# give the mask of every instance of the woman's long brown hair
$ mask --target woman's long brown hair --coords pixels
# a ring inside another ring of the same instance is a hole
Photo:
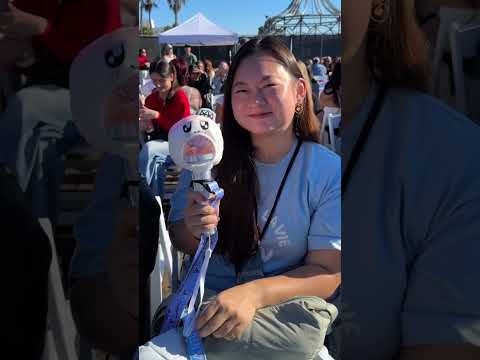
[[[217,181],[225,192],[220,208],[220,221],[218,226],[219,240],[216,250],[234,264],[237,272],[256,251],[259,237],[259,231],[257,223],[257,205],[256,201],[259,190],[259,185],[253,156],[254,150],[249,132],[240,126],[234,116],[232,106],[232,86],[237,71],[242,61],[251,56],[261,54],[267,54],[276,59],[295,78],[299,79],[303,76],[295,57],[281,41],[271,37],[260,39],[253,39],[243,45],[233,59],[224,88],[224,118],[222,131],[225,145],[222,162],[216,167]],[[310,87],[306,86],[308,92],[303,105],[303,113],[294,116],[294,127],[297,138],[304,141],[319,142],[319,123],[313,111],[313,103]]]
[[[428,43],[417,22],[415,6],[415,0],[390,0],[388,14],[384,23],[376,23],[371,21],[367,39],[367,54],[370,71],[376,81],[389,87],[406,88],[427,92],[430,83],[428,53]]]

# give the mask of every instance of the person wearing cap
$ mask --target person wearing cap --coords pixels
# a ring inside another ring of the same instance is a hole
[[[176,55],[173,52],[173,47],[171,44],[167,44],[164,48],[162,59],[163,60],[167,62],[169,62],[174,59],[176,59]]]
[[[191,52],[191,46],[187,44],[184,47],[185,56],[183,57],[189,66],[195,65],[196,64],[198,60],[196,56],[196,55]]]
[[[190,77],[188,85],[192,87],[197,89],[200,93],[202,97],[203,101],[202,107],[206,105],[205,95],[210,91],[210,87],[209,80],[206,74],[202,72],[199,66],[195,64],[189,67]]]

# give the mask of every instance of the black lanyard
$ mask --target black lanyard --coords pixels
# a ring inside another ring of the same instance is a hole
[[[261,232],[260,231],[259,242],[262,241],[267,229],[270,224],[272,218],[276,208],[284,186],[290,171],[294,163],[301,146],[303,140],[298,140],[296,148],[291,158],[280,185],[277,192],[274,203],[268,217],[266,222]],[[258,214],[258,209],[257,212]]]
[[[345,170],[342,176],[342,199],[351,178],[351,175],[356,164],[364,148],[367,141],[372,128],[382,108],[387,91],[387,86],[380,86],[380,87],[372,107],[368,115],[367,119],[362,128],[360,134],[355,143],[348,161],[346,165]]]

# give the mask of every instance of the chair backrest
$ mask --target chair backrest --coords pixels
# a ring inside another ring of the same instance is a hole
[[[335,134],[335,130],[338,130],[340,126],[341,118],[341,114],[330,113],[327,118],[328,125],[329,129],[330,146],[332,150],[338,153],[340,152],[340,137]]]
[[[434,57],[432,67],[432,86],[431,93],[436,96],[439,91],[439,83],[440,65],[443,55],[446,51],[450,52],[451,49],[450,44],[449,33],[453,22],[465,23],[475,17],[476,11],[475,9],[466,9],[442,7],[439,11],[440,24],[438,30],[434,53]]]
[[[469,113],[466,88],[465,76],[463,64],[464,59],[476,56],[480,56],[480,23],[468,25],[465,25],[455,22],[451,24],[450,34],[450,40],[452,55],[452,62],[454,79],[456,94],[456,106],[458,110],[467,114]]]
[[[164,275],[170,277],[170,284],[174,270],[174,265],[172,251],[172,245],[165,221],[164,212],[162,208],[162,202],[160,197],[156,195],[156,199],[160,207],[159,228],[158,249],[154,269],[150,277],[150,319],[153,319],[155,312],[163,300],[163,287]]]
[[[321,125],[320,134],[320,139],[322,144],[330,148],[331,150],[336,151],[336,142],[339,148],[339,141],[335,142],[335,135],[334,137],[335,129],[339,129],[341,117],[340,109],[336,108],[325,107],[324,110],[323,117]],[[328,133],[326,131],[328,127]],[[331,115],[333,117],[330,119]]]

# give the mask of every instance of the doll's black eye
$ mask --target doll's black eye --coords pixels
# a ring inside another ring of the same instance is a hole
[[[183,125],[183,130],[185,133],[189,133],[191,130],[191,122],[189,122]]]
[[[108,66],[112,68],[114,68],[118,67],[124,62],[125,58],[125,49],[123,44],[120,44],[122,45],[116,47],[109,50],[105,53],[105,60]]]
[[[209,124],[208,121],[202,120],[201,119],[200,125],[203,130],[207,130],[209,128]]]

